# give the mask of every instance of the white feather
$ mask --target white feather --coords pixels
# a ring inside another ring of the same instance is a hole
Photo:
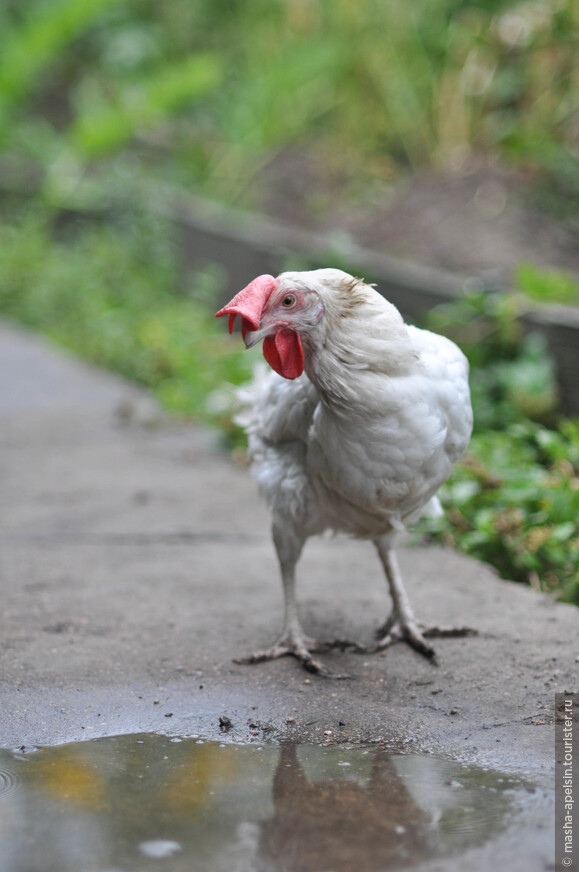
[[[320,270],[309,273],[285,273],[277,279],[293,287],[301,285],[317,291],[326,311],[318,329],[303,337],[307,372],[291,382],[270,371],[258,370],[253,383],[239,393],[244,409],[238,419],[247,429],[252,470],[278,524],[286,523],[304,537],[330,529],[370,539],[400,530],[423,514],[441,513],[435,494],[468,444],[472,425],[467,362],[461,351],[448,339],[405,324],[397,310],[370,287],[337,270]]]

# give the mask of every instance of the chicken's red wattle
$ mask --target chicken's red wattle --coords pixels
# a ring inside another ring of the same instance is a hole
[[[292,380],[300,376],[304,369],[304,356],[303,349],[299,334],[289,329],[282,329],[276,333],[265,338],[263,344],[263,351],[265,359],[273,369],[285,378]]]

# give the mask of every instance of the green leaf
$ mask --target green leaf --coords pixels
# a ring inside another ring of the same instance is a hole
[[[69,131],[71,142],[86,157],[95,157],[117,150],[138,132],[159,124],[167,117],[214,91],[222,83],[224,71],[220,60],[215,54],[200,54],[186,59],[170,67],[166,67],[135,84],[119,87],[113,104],[85,109]]]
[[[55,0],[51,2],[30,4],[23,24],[8,31],[0,43],[0,103],[12,103],[21,98],[28,92],[36,76],[57,58],[63,47],[84,30],[108,8],[119,4],[122,0]]]

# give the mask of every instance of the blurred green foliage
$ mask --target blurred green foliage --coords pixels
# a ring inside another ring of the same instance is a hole
[[[171,113],[207,92],[213,91],[222,78],[222,71],[217,56],[201,53],[171,66],[167,65],[159,72],[118,89],[114,105],[94,97],[89,111],[80,115],[71,127],[70,136],[73,146],[86,157],[100,156],[117,150],[133,137],[140,127],[152,127]]]
[[[108,367],[151,388],[160,401],[173,412],[196,417],[229,429],[229,417],[207,407],[207,397],[227,383],[239,383],[250,376],[252,355],[248,355],[220,329],[207,303],[216,297],[222,285],[219,273],[209,269],[184,277],[168,225],[145,214],[133,214],[104,223],[88,223],[84,228],[60,226],[44,211],[14,212],[0,224],[0,312],[30,327],[41,329],[57,342],[101,366]]]
[[[558,415],[556,374],[541,334],[525,335],[518,313],[517,295],[478,292],[466,295],[463,299],[432,311],[429,325],[457,341],[470,359],[475,427],[468,452],[439,494],[447,513],[443,518],[421,522],[429,534],[493,565],[504,578],[528,582],[532,587],[553,591],[566,600],[579,604],[579,423]]]
[[[453,339],[466,353],[471,366],[471,391],[476,412],[475,427],[477,431],[500,428],[528,417],[549,426],[556,421],[559,398],[555,368],[547,350],[546,341],[540,332],[525,334],[521,315],[521,298],[512,292],[466,292],[461,300],[434,308],[429,315],[429,327]],[[542,275],[537,271],[537,279]]]
[[[15,106],[29,96],[34,90],[42,73],[51,67],[61,54],[77,36],[85,32],[100,15],[118,0],[88,0],[80,4],[72,0],[57,0],[53,3],[41,2],[27,5],[22,13],[22,5],[10,4],[4,7],[0,64],[0,91],[2,108],[5,114],[8,108]]]
[[[250,203],[259,170],[280,151],[296,144],[316,154],[320,170],[356,186],[392,178],[410,167],[460,168],[474,151],[500,155],[545,172],[565,197],[572,179],[579,190],[577,143],[579,5],[573,0],[419,0],[407,4],[384,0],[239,0],[224,4],[203,0],[187,3],[182,0],[28,0],[5,0],[0,16],[0,150],[39,161],[46,170],[75,162],[86,173],[111,170],[107,163],[121,147],[139,168],[230,201]]]
[[[525,263],[516,268],[514,277],[515,286],[530,298],[541,303],[557,303],[571,305],[579,305],[579,281],[573,276],[563,271],[541,269],[531,263]]]

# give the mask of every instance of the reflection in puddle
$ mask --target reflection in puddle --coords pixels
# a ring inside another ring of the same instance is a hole
[[[350,872],[403,868],[431,856],[445,856],[482,843],[506,827],[530,786],[500,773],[417,754],[395,755],[375,750],[312,746],[241,746],[149,735],[108,738],[24,753],[0,750],[0,872],[129,872],[142,869],[197,872]]]

